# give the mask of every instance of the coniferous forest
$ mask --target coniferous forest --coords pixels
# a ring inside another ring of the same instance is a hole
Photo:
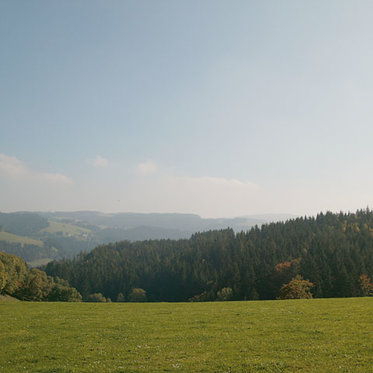
[[[124,241],[100,246],[88,253],[83,253],[71,260],[53,261],[44,268],[48,275],[57,276],[66,280],[80,292],[86,300],[98,293],[115,301],[145,300],[150,301],[191,301],[275,299],[279,297],[281,288],[295,278],[302,278],[312,283],[310,291],[313,297],[352,297],[370,295],[372,291],[371,278],[373,274],[373,211],[366,209],[351,213],[321,213],[315,217],[306,217],[255,227],[248,231],[236,233],[231,229],[198,233],[185,240],[156,240],[133,242]]]

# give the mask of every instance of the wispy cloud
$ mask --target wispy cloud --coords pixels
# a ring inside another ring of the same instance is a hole
[[[147,162],[137,166],[140,177],[144,174],[155,173],[152,178],[137,177],[127,188],[127,191],[122,193],[121,199],[126,210],[148,212],[154,211],[163,212],[192,212],[207,217],[243,215],[251,212],[254,205],[257,205],[258,195],[262,193],[261,188],[256,184],[252,182],[233,178],[228,178],[209,176],[200,176],[202,177],[177,175],[173,172],[159,167],[155,168],[153,163]]]
[[[155,162],[151,161],[147,161],[145,162],[139,163],[137,166],[137,171],[142,174],[146,175],[147,174],[153,174],[157,172],[158,168],[157,164]]]
[[[119,172],[119,168],[111,167],[112,163],[107,163],[103,157],[97,156],[98,167],[109,167],[105,179],[97,172],[89,174],[91,178],[88,184],[79,180],[71,186],[72,180],[64,174],[42,172],[32,169],[19,159],[5,154],[0,154],[0,178],[9,181],[3,184],[8,190],[0,197],[0,204],[5,208],[12,209],[50,210],[65,209],[73,210],[86,209],[94,209],[108,212],[121,211],[150,212],[192,212],[207,217],[239,216],[258,210],[263,201],[263,189],[254,183],[236,178],[228,178],[212,176],[189,176],[177,174],[174,170],[167,169],[150,160],[133,165],[130,172]],[[5,199],[5,195],[12,196]]]
[[[99,155],[98,154],[95,158],[89,162],[94,166],[100,168],[105,168],[109,167],[110,163],[109,160]]]
[[[28,169],[27,168],[18,158],[5,155],[6,154],[0,154],[0,170],[5,173],[10,174],[8,175],[20,176],[24,175],[28,173]]]
[[[256,204],[256,200],[261,191],[260,187],[256,184],[252,182],[229,178],[205,176],[200,177],[180,176],[168,176],[163,182],[165,187],[161,191],[163,199],[167,204],[169,199],[178,211],[186,211],[190,210],[198,213],[204,216],[235,216],[243,214],[251,209]]]
[[[10,156],[4,154],[0,154],[0,173],[9,177],[25,179],[30,179],[43,182],[57,184],[61,184],[65,185],[72,184],[72,180],[68,176],[58,173],[50,173],[40,172],[32,169],[26,166],[26,164],[16,157]]]
[[[229,179],[220,177],[212,177],[207,176],[203,177],[174,177],[175,180],[184,184],[197,185],[201,187],[214,188],[241,188],[253,190],[257,190],[259,188],[257,184],[249,181],[243,181],[233,178]]]
[[[66,175],[55,173],[42,173],[38,175],[40,176],[39,177],[44,179],[46,181],[51,183],[60,184],[64,184],[69,185],[67,184],[72,184],[72,180],[68,177]]]

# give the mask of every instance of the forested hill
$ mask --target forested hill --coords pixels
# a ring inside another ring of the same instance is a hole
[[[74,212],[28,212],[0,213],[0,251],[16,255],[23,258],[30,266],[37,266],[55,259],[72,258],[82,251],[89,251],[99,245],[117,241],[126,240],[133,241],[155,239],[179,239],[188,238],[195,232],[231,227],[236,231],[246,230],[257,224],[288,219],[291,215],[282,214],[274,215],[245,216],[233,218],[222,218],[208,219],[192,214],[168,213],[119,213],[107,214],[95,211],[76,211]]]
[[[195,234],[188,240],[153,240],[132,243],[125,241],[98,247],[88,254],[82,254],[72,260],[50,262],[45,269],[48,274],[66,279],[86,297],[93,293],[100,293],[112,299],[129,300],[133,294],[133,289],[144,288],[148,301],[172,301],[234,299],[275,299],[279,294],[280,288],[298,274],[313,283],[312,293],[314,297],[347,297],[364,295],[364,290],[361,285],[361,276],[371,277],[373,273],[373,212],[367,209],[358,211],[354,214],[334,213],[320,214],[316,217],[294,219],[284,223],[273,223],[253,228],[247,232],[236,233],[230,229]]]

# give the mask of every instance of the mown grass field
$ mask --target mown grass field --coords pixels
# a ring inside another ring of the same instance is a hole
[[[99,304],[0,302],[0,372],[189,372],[373,372],[373,298],[355,298],[351,299],[325,299],[282,301],[196,303],[148,303],[144,304],[116,303]]]

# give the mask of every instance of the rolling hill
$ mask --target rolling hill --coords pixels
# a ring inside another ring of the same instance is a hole
[[[77,211],[75,212],[28,212],[0,213],[0,250],[20,256],[32,266],[44,264],[53,259],[71,258],[83,251],[87,252],[99,245],[123,240],[136,241],[155,239],[188,239],[193,233],[217,229],[224,229],[229,227],[237,231],[245,231],[256,225],[260,225],[272,221],[285,220],[294,216],[289,215],[269,216],[246,216],[234,218],[205,219],[193,214],[157,213],[142,214],[138,213],[122,213],[108,214],[95,211]]]

